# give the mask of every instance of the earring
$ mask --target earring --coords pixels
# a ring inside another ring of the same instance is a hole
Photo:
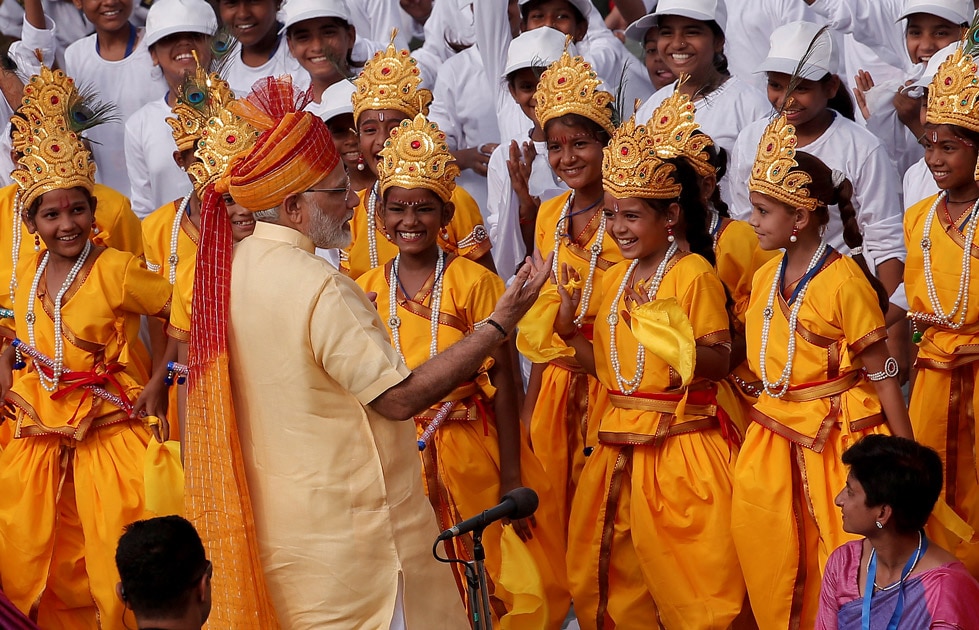
[[[363,156],[359,156],[358,159],[356,167],[358,171],[362,171],[365,170],[365,162]]]
[[[439,237],[445,242],[450,242],[450,236],[446,226],[442,226],[439,231]]]
[[[385,230],[384,234],[387,240],[389,241],[393,241],[393,237],[390,233]]]
[[[794,243],[798,240],[797,236],[798,232],[798,228],[794,225],[790,239],[789,237],[790,242]]]
[[[40,249],[40,242],[39,237],[36,233],[34,236],[34,251],[39,253]]]
[[[673,231],[672,226],[668,225],[667,228],[667,241],[671,243],[675,242],[675,237]]]
[[[878,529],[882,529],[883,527],[882,523],[879,521],[875,521],[875,524]]]

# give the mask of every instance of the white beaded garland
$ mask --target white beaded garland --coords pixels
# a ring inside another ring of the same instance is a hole
[[[622,373],[617,346],[617,327],[619,319],[616,310],[628,286],[639,261],[637,259],[632,261],[620,285],[612,303],[612,307],[607,320],[610,326],[609,344],[610,348],[610,358],[619,391],[626,395],[631,395],[637,391],[641,382],[644,371],[645,349],[642,344],[638,344],[636,359],[636,370],[632,379],[626,379]],[[678,250],[677,242],[672,242],[658,267],[647,289],[647,296],[650,301],[655,300],[669,263]]]
[[[365,209],[367,216],[367,228],[370,268],[374,270],[379,264],[377,248],[376,221],[376,207],[379,185],[376,181],[368,196],[368,200]]]
[[[11,253],[12,265],[11,277],[9,285],[9,294],[11,305],[13,305],[17,288],[18,288],[17,271],[19,260],[19,255],[22,239],[22,223],[23,206],[22,197],[19,189],[15,192],[12,232],[12,237],[13,241]]]
[[[761,381],[765,392],[772,397],[777,398],[783,397],[789,388],[796,347],[796,330],[799,312],[803,303],[809,282],[802,285],[791,307],[788,325],[788,332],[787,355],[785,365],[777,381],[772,382],[768,380],[766,360],[771,320],[774,315],[774,303],[781,283],[782,273],[787,263],[787,258],[784,254],[781,263],[775,274],[767,304],[763,312],[763,324],[759,362]],[[812,271],[822,258],[828,248],[826,242],[821,242],[814,253],[808,265],[804,277]]]
[[[172,225],[169,254],[168,258],[169,270],[169,284],[175,285],[177,266],[179,258],[177,251],[179,234],[182,220],[188,204],[193,193],[188,193],[182,200],[175,217]]]
[[[34,360],[40,382],[46,391],[53,392],[57,390],[64,365],[64,343],[62,333],[62,323],[61,310],[63,298],[80,272],[92,249],[92,241],[86,240],[84,248],[68,273],[54,301],[54,338],[55,350],[53,359],[55,364],[51,367],[53,378],[48,378],[40,368],[37,359]],[[50,252],[46,251],[35,273],[30,291],[26,318],[29,342],[32,347],[37,348],[34,325],[36,320],[35,307],[39,283],[50,257]]]
[[[588,311],[593,291],[594,277],[598,259],[602,251],[602,246],[606,230],[606,218],[604,213],[600,208],[598,211],[601,215],[599,225],[594,242],[590,249],[589,267],[581,297],[579,312],[573,322],[579,329],[583,324]],[[552,270],[555,280],[558,276],[558,249],[560,245],[562,236],[568,233],[570,241],[571,221],[571,208],[575,195],[573,190],[564,206],[561,217],[555,226]]]
[[[929,299],[933,313],[913,311],[909,312],[909,317],[914,320],[929,323],[956,330],[964,325],[968,310],[969,286],[971,271],[971,252],[979,222],[979,200],[974,204],[969,213],[962,258],[959,286],[955,301],[947,312],[942,306],[934,282],[932,267],[931,244],[930,236],[932,224],[939,205],[947,195],[947,191],[943,191],[935,200],[925,219],[923,235],[920,244],[923,254],[924,277]]]
[[[435,357],[438,353],[438,334],[440,307],[441,303],[445,253],[438,247],[435,271],[435,277],[431,292],[430,352],[429,358]],[[403,354],[400,339],[400,331],[401,320],[397,313],[397,289],[399,282],[398,278],[400,257],[400,252],[392,261],[389,277],[389,314],[388,325],[391,330],[393,345],[402,361],[407,363]]]

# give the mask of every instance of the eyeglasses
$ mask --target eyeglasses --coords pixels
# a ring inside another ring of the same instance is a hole
[[[350,182],[348,178],[344,187],[336,188],[310,188],[305,191],[305,193],[313,192],[334,193],[345,193],[349,192],[350,188]]]

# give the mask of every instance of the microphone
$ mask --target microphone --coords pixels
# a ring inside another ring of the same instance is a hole
[[[504,518],[509,518],[514,520],[528,517],[536,511],[539,501],[538,495],[534,490],[524,487],[518,487],[504,495],[499,504],[477,515],[463,521],[444,531],[438,536],[437,541],[443,541],[476,530],[481,530],[491,523]]]

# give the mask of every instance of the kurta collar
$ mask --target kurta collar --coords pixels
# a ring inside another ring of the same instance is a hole
[[[315,246],[312,240],[305,235],[295,229],[276,224],[261,221],[257,221],[253,235],[248,238],[259,238],[287,243],[310,253],[315,253]]]

